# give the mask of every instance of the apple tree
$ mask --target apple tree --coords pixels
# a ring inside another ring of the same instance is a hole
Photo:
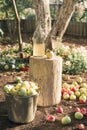
[[[46,35],[45,39],[46,45],[47,48],[52,49],[52,39],[55,39],[53,40],[58,41],[54,43],[58,45],[56,45],[57,47],[62,40],[64,34],[66,30],[72,16],[74,12],[75,6],[78,2],[80,0],[63,0],[63,4],[58,13],[56,22],[53,25],[51,29],[51,20],[49,8],[49,0],[33,0],[34,5],[36,13],[36,25],[41,22],[42,27]]]

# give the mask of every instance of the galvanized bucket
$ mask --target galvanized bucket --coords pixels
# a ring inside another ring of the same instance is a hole
[[[35,95],[27,97],[27,96],[25,97],[15,96],[7,94],[5,94],[7,106],[8,117],[10,121],[12,121],[16,123],[28,123],[32,121],[34,120],[32,119],[34,119],[37,108],[37,99],[38,95]]]

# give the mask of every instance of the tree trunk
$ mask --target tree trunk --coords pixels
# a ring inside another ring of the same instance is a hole
[[[12,0],[15,14],[17,23],[17,27],[18,31],[17,29],[18,33],[18,41],[19,45],[20,57],[22,58],[23,57],[22,50],[22,41],[21,30],[20,26],[21,28],[20,23],[20,17],[19,17],[17,8],[15,0]]]
[[[49,0],[33,0],[33,3],[36,14],[36,26],[37,28],[38,24],[41,24],[41,26],[45,34],[46,37],[51,29],[51,22],[50,11],[49,4]]]
[[[52,45],[51,41],[52,43],[51,38],[54,37],[52,38],[56,37],[57,43],[57,47],[59,43],[60,43],[65,32],[69,23],[73,13],[74,13],[74,9],[76,4],[78,1],[79,0],[64,0],[64,1],[59,13],[58,12],[57,20],[54,24],[46,39],[47,47],[48,48],[52,49]]]

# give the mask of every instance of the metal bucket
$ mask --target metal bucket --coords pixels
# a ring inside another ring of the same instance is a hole
[[[12,121],[16,123],[28,123],[32,121],[34,120],[32,119],[34,119],[37,108],[37,99],[38,95],[35,95],[27,97],[13,96],[14,95],[5,94],[7,106],[8,117],[10,121]]]

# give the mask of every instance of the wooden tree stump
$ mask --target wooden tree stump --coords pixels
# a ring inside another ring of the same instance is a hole
[[[55,57],[51,59],[49,59],[41,57],[33,57],[33,55],[30,59],[30,75],[32,80],[38,83],[38,84],[41,88],[40,94],[38,98],[38,106],[50,106],[55,105],[60,103],[61,99],[61,91],[62,75],[62,58],[60,57]]]

